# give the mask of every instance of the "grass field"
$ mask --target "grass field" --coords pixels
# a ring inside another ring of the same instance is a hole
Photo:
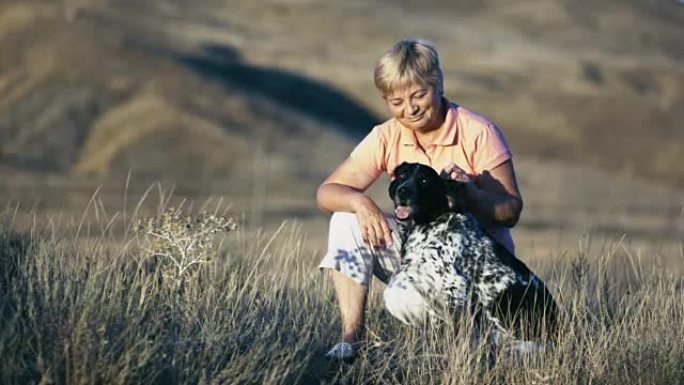
[[[238,383],[291,384],[327,383],[418,384],[684,384],[684,280],[677,272],[684,264],[682,255],[676,265],[635,251],[618,242],[596,248],[588,237],[579,240],[576,249],[530,265],[548,284],[563,310],[563,320],[554,349],[538,356],[513,359],[482,348],[470,348],[467,328],[444,324],[409,328],[392,319],[380,304],[381,284],[372,285],[365,343],[358,358],[350,365],[325,361],[321,355],[335,342],[339,331],[339,319],[330,281],[315,269],[319,256],[306,252],[307,237],[296,223],[285,222],[275,231],[246,231],[200,214],[208,211],[220,218],[230,218],[220,200],[198,205],[182,205],[175,218],[167,213],[172,199],[159,190],[125,211],[109,215],[95,197],[81,217],[35,217],[35,224],[13,232],[13,210],[6,210],[0,238],[0,304],[2,319],[0,326],[0,383],[81,384],[113,383],[206,384]],[[180,253],[184,255],[187,269],[179,270]],[[206,231],[216,229],[218,238],[206,237]],[[190,267],[189,261],[204,261]],[[204,242],[205,248],[191,247]]]

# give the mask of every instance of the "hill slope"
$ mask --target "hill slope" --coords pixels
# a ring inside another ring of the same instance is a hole
[[[229,46],[219,53],[217,48],[198,46],[193,51],[174,50],[162,31],[155,34],[118,20],[126,13],[109,14],[110,8],[81,9],[72,23],[64,19],[61,5],[33,2],[21,2],[0,7],[0,43],[7,54],[0,57],[0,65],[5,68],[0,77],[0,160],[3,166],[38,173],[49,172],[123,177],[132,168],[139,179],[150,180],[162,178],[191,185],[216,179],[230,180],[231,193],[250,193],[247,181],[256,173],[266,177],[279,188],[298,190],[297,181],[322,178],[329,168],[318,158],[332,156],[342,159],[352,141],[363,135],[349,127],[369,127],[379,119],[339,90],[288,71],[252,66],[240,62],[239,57],[228,57]],[[297,87],[304,88],[305,95],[299,99],[289,98],[287,94]],[[336,149],[324,144],[336,142],[348,143]],[[253,170],[256,161],[266,169]],[[302,103],[311,97],[311,105]]]
[[[630,174],[636,172],[676,186],[684,183],[681,121],[684,116],[684,48],[675,41],[684,31],[684,7],[673,4],[633,2],[519,2],[514,5],[491,1],[455,5],[437,1],[427,5],[388,2],[373,6],[362,3],[302,1],[267,1],[238,3],[173,1],[121,2],[71,0],[61,3],[42,1],[5,2],[0,8],[0,45],[7,54],[0,57],[0,130],[2,164],[44,171],[104,173],[134,167],[149,175],[174,169],[175,178],[236,176],[229,165],[255,152],[244,143],[261,143],[268,154],[287,137],[292,151],[280,153],[285,158],[308,151],[313,143],[343,142],[343,150],[326,149],[323,154],[336,163],[357,139],[386,113],[370,81],[373,62],[381,51],[402,35],[419,35],[433,39],[441,50],[449,97],[493,118],[505,131],[517,154],[579,161]],[[165,152],[154,156],[154,135],[167,135]],[[289,164],[282,169],[309,172],[310,156],[304,164]],[[216,144],[211,152],[201,149],[204,142]],[[184,135],[207,137],[190,143]],[[176,167],[193,159],[194,167]],[[205,163],[197,154],[209,154]],[[307,138],[299,144],[294,138]]]
[[[8,182],[0,186],[2,199],[32,203],[45,210],[81,210],[98,184],[108,185],[101,192],[113,206],[121,205],[121,189],[130,169],[136,189],[159,179],[176,186],[181,195],[226,195],[257,225],[294,217],[304,221],[315,240],[325,235],[325,219],[317,213],[313,200],[314,189],[369,128],[388,114],[372,83],[372,67],[379,53],[404,35],[418,35],[434,40],[441,52],[448,97],[497,121],[513,148],[526,207],[517,235],[518,245],[554,250],[572,243],[588,228],[618,239],[623,232],[658,245],[678,247],[682,229],[684,138],[684,48],[677,39],[684,34],[684,8],[674,3],[631,1],[501,1],[361,2],[301,0],[280,0],[241,2],[169,0],[129,1],[85,0],[0,2],[0,175]],[[371,192],[384,204],[385,185],[380,182]]]

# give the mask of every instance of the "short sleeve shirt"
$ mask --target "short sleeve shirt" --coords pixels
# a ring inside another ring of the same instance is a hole
[[[440,172],[453,162],[467,173],[474,181],[486,171],[491,170],[511,159],[512,155],[503,135],[497,126],[487,119],[454,103],[450,103],[443,123],[440,129],[440,136],[430,145],[424,149],[419,145],[414,132],[403,126],[395,119],[391,119],[375,127],[356,147],[350,155],[351,162],[358,171],[377,179],[385,171],[391,178],[394,169],[403,162],[413,162],[427,165]],[[513,253],[514,247],[508,228],[487,229],[489,234]]]

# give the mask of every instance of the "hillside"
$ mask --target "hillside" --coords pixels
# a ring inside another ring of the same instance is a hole
[[[124,179],[130,168],[140,182],[162,179],[187,185],[222,183],[229,188],[228,194],[249,194],[249,182],[254,174],[261,175],[280,188],[301,191],[293,181],[320,178],[328,167],[314,160],[321,156],[343,157],[348,145],[336,151],[325,144],[361,137],[361,132],[350,132],[349,127],[368,127],[379,119],[342,92],[293,72],[252,66],[240,62],[239,54],[227,47],[198,46],[195,53],[172,49],[174,42],[161,31],[155,34],[119,20],[125,13],[110,15],[106,8],[80,10],[73,22],[66,21],[60,5],[22,2],[3,6],[0,26],[0,43],[9,55],[0,55],[0,66],[5,69],[0,78],[0,159],[4,168],[30,172]],[[309,105],[287,97],[292,86],[305,88],[305,96],[315,101]],[[311,160],[313,167],[303,167]]]
[[[312,202],[315,187],[371,126],[388,115],[372,83],[372,67],[378,55],[401,36],[416,35],[432,39],[441,51],[448,97],[497,121],[513,148],[526,201],[521,243],[537,242],[553,248],[564,230],[570,243],[588,228],[617,237],[624,231],[651,242],[677,239],[682,230],[681,212],[684,181],[684,129],[684,47],[678,40],[684,33],[684,7],[674,2],[616,1],[526,1],[511,3],[498,0],[453,2],[382,1],[378,2],[282,0],[244,2],[198,1],[17,0],[0,2],[0,173],[7,182],[0,189],[0,195],[9,202],[39,202],[44,210],[81,210],[98,184],[114,208],[120,205],[120,191],[130,171],[134,190],[139,191],[158,179],[187,196],[225,195],[234,201],[237,212],[247,212],[256,225],[293,217],[302,219],[317,239],[326,229]],[[372,191],[380,200],[385,194],[382,182]]]
[[[517,154],[578,161],[629,174],[637,173],[682,187],[684,180],[681,121],[684,116],[684,48],[675,41],[684,31],[684,8],[673,3],[615,2],[519,2],[513,6],[493,1],[464,3],[455,7],[441,1],[424,7],[410,1],[372,6],[354,2],[278,1],[248,2],[226,5],[221,2],[150,1],[146,2],[69,0],[62,3],[47,1],[5,2],[0,9],[0,43],[5,54],[0,57],[0,133],[3,164],[42,171],[106,173],[142,167],[141,174],[207,178],[240,176],[245,170],[235,170],[236,161],[256,152],[252,148],[244,154],[246,143],[262,143],[260,151],[273,154],[272,136],[282,147],[281,138],[307,137],[303,147],[280,152],[276,164],[296,162],[276,171],[308,172],[311,156],[302,165],[290,156],[307,150],[323,135],[352,139],[329,159],[337,160],[361,134],[387,114],[372,87],[371,74],[374,59],[386,47],[402,35],[419,35],[433,39],[441,50],[449,97],[495,119],[504,129]]]

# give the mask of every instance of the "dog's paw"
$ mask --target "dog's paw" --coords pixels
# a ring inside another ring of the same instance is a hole
[[[503,354],[504,358],[521,364],[531,360],[537,359],[547,352],[544,345],[533,341],[516,341],[503,349]]]

